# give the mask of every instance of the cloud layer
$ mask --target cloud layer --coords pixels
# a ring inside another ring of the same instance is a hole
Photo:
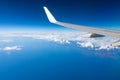
[[[47,32],[31,33],[14,33],[8,34],[8,33],[6,34],[2,33],[2,36],[11,37],[15,37],[24,38],[22,37],[26,38],[30,38],[42,40],[46,40],[55,42],[63,44],[72,44],[70,43],[74,42],[81,47],[94,49],[97,50],[101,50],[105,49],[103,50],[119,49],[120,48],[111,46],[111,42],[112,43],[118,40],[118,39],[111,38],[107,37],[95,38],[89,38],[90,33],[76,32],[69,32],[65,31],[67,32]],[[7,47],[2,50],[20,50],[22,49],[17,46],[13,46],[11,47]],[[3,42],[12,42],[12,40],[3,40]]]
[[[118,48],[116,47],[111,46],[111,42],[112,43],[118,39],[107,38],[109,37],[105,37],[101,38],[103,37],[99,38],[91,38],[87,37],[91,34],[87,33],[84,33],[74,32],[53,32],[55,33],[51,33],[47,34],[45,33],[37,35],[32,35],[31,37],[36,39],[40,39],[52,41],[60,43],[64,44],[63,43],[69,44],[74,41],[75,42],[77,42],[75,43],[81,47],[86,47],[87,49],[87,47],[98,50],[104,49],[108,49],[107,50]]]

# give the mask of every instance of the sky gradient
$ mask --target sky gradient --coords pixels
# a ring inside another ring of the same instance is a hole
[[[50,10],[57,20],[59,20],[65,22],[73,23],[83,25],[98,27],[109,28],[113,28],[115,29],[120,28],[119,25],[120,27],[120,1],[118,0],[1,0],[0,3],[0,28],[29,28],[35,28],[33,29],[40,28],[62,28],[62,27],[49,23],[43,9],[43,6],[46,6]]]

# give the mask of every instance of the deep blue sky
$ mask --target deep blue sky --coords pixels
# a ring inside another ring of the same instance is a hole
[[[100,27],[111,28],[120,28],[120,0],[0,0],[0,26],[1,28],[6,27],[11,27],[16,28],[14,27],[26,28],[24,27],[31,28],[60,28],[62,27],[49,23],[48,21],[42,7],[44,6],[44,5],[48,7],[51,12],[53,13],[56,18],[57,19],[61,21],[73,23],[84,25]]]

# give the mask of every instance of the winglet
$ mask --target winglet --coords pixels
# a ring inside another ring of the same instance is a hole
[[[52,23],[56,23],[57,21],[51,13],[47,8],[48,7],[43,6],[45,7],[43,7],[47,16],[49,21]]]

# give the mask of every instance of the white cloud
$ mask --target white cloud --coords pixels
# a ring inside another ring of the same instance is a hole
[[[3,39],[5,40],[1,40],[1,42],[7,42],[5,43],[13,42],[13,40],[7,39]]]
[[[12,42],[14,40],[5,39],[7,40],[2,40],[2,42]]]
[[[11,39],[2,39],[1,38],[0,43],[9,43],[14,41]]]
[[[80,45],[80,47],[88,47],[92,48],[96,50],[100,50],[104,49],[109,50],[117,48],[118,47],[111,46],[111,42],[112,43],[115,41],[117,41],[117,39],[109,38],[110,37],[105,37],[101,38],[103,37],[99,38],[88,38],[89,34],[89,32],[87,36],[87,33],[72,32],[62,32],[64,33],[60,32],[62,33],[56,32],[55,33],[51,33],[47,34],[45,33],[41,35],[35,35],[33,36],[31,35],[32,38],[39,39],[47,40],[56,42],[69,44],[73,41],[76,42],[77,45]]]
[[[29,38],[27,37],[31,38],[43,40],[46,40],[60,43],[65,44],[63,43],[68,44],[69,44],[73,42],[73,41],[76,42],[76,45],[80,45],[78,46],[83,47],[87,48],[87,47],[97,50],[103,50],[101,49],[109,50],[114,49],[119,47],[114,47],[110,45],[112,43],[118,40],[118,39],[111,38],[107,37],[95,38],[88,38],[89,34],[90,35],[89,33],[79,32],[67,32],[69,31],[65,32],[56,32],[52,31],[54,32],[43,32],[37,33],[39,32],[35,33],[12,33],[8,34],[7,32],[7,34],[3,33],[2,36],[9,37],[19,37],[24,38],[22,37],[27,38]],[[3,49],[5,50],[18,50],[22,49],[17,46],[11,46],[13,47],[7,47]],[[11,42],[8,40],[4,40],[4,42]]]
[[[8,46],[10,47],[5,47],[1,50],[8,51],[18,51],[22,49],[21,47],[17,46]]]
[[[94,47],[93,43],[89,42],[84,42],[86,43],[80,42],[82,43],[78,42],[77,43],[77,44],[83,47],[87,47],[94,48]]]

